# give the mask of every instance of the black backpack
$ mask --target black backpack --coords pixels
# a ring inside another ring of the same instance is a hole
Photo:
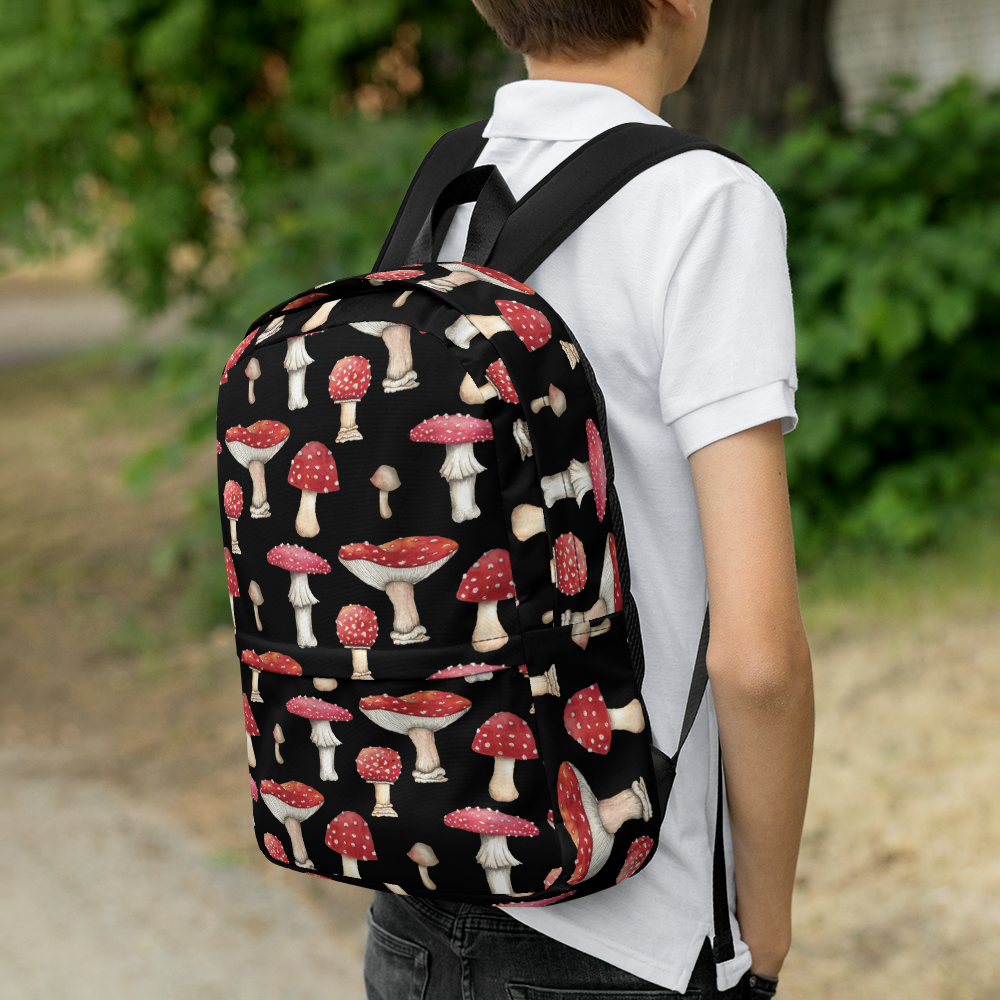
[[[629,563],[601,392],[585,353],[555,311],[523,281],[585,219],[633,177],[655,163],[691,149],[725,150],[675,129],[637,124],[619,126],[589,142],[516,204],[495,166],[471,169],[484,144],[482,122],[443,136],[416,174],[372,274],[326,283],[295,296],[258,319],[226,365],[218,400],[219,484],[237,648],[243,665],[245,717],[257,840],[274,861],[371,888],[478,904],[546,905],[607,888],[640,871],[654,852],[677,761],[653,747],[640,692],[644,667],[638,615],[629,591]],[[476,201],[463,263],[434,263],[456,205]],[[682,724],[682,746],[706,691],[707,614]]]

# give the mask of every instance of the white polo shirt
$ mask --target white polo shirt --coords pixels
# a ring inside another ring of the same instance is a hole
[[[697,449],[751,427],[780,418],[786,433],[795,426],[794,326],[782,210],[772,191],[752,170],[711,151],[691,151],[654,166],[627,184],[557,249],[526,281],[566,320],[588,356],[606,398],[609,436],[626,530],[634,596],[640,615],[646,663],[643,691],[655,744],[670,755],[676,749],[707,600],[705,564],[688,456]],[[683,993],[705,939],[714,933],[712,879],[717,800],[717,726],[710,690],[680,758],[657,853],[644,871],[611,890],[549,908],[515,908],[505,912],[550,937],[664,987]],[[497,164],[516,198],[520,198],[556,165],[597,134],[626,122],[666,123],[620,91],[599,85],[523,80],[500,88],[485,135],[489,140],[477,163]],[[751,963],[732,912],[735,958],[718,967],[718,988],[732,988]],[[461,261],[472,206],[460,207],[442,249],[441,260]],[[725,828],[730,906],[736,906],[728,816]]]

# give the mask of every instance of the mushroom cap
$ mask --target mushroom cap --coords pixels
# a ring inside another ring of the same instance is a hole
[[[266,833],[263,838],[265,847],[268,853],[274,860],[287,864],[288,862],[288,857],[279,839],[271,833]]]
[[[544,314],[533,308],[512,300],[496,300],[495,304],[508,324],[526,347],[531,352],[545,345],[551,337],[551,324]]]
[[[245,373],[249,380],[254,380],[260,377],[261,371],[259,362],[256,357],[252,357],[245,368]]]
[[[597,511],[598,521],[603,521],[605,515],[607,494],[607,478],[603,444],[598,430],[592,419],[587,419],[586,424],[586,430],[588,445],[588,455],[590,472]]]
[[[239,518],[242,511],[243,503],[243,492],[238,483],[232,480],[228,480],[225,485],[223,493],[223,500],[226,516],[230,518]]]
[[[267,561],[271,564],[287,570],[293,573],[319,573],[323,574],[331,572],[331,565],[324,559],[296,544],[284,544],[273,547],[267,554]]]
[[[248,775],[250,780],[252,800],[256,803],[259,799],[258,789],[255,781],[252,775]]]
[[[510,712],[501,711],[488,718],[477,730],[472,746],[472,751],[489,756],[526,760],[539,758],[532,730],[526,721]]]
[[[339,359],[335,364],[329,376],[329,395],[334,402],[357,401],[363,397],[369,388],[371,377],[371,368],[367,359],[360,356],[350,356]]]
[[[457,694],[433,690],[428,690],[410,693],[397,698],[386,694],[363,697],[359,702],[359,710],[364,711],[382,710],[400,715],[422,718],[442,718],[466,711],[472,705],[469,700]]]
[[[395,750],[383,747],[369,747],[362,750],[358,755],[356,762],[357,770],[360,777],[366,781],[373,782],[393,783],[399,778],[401,771],[401,757]]]
[[[348,605],[341,609],[336,619],[336,628],[339,641],[347,648],[371,648],[377,638],[378,630],[377,618],[374,612],[366,606],[354,605]]]
[[[357,812],[345,811],[336,816],[329,824],[326,833],[325,842],[328,847],[344,856],[363,861],[376,861],[377,857],[367,823]]]
[[[319,441],[311,441],[304,445],[294,457],[291,463],[288,476],[289,484],[299,489],[314,493],[327,493],[340,490],[337,469],[332,452]]]
[[[398,474],[393,467],[386,465],[381,465],[369,480],[377,489],[388,491],[393,491],[398,488],[401,484]]]
[[[245,725],[246,733],[251,736],[259,736],[260,734],[250,707],[249,701],[245,693],[243,696],[243,702],[245,721]]]
[[[653,848],[654,844],[653,840],[646,836],[641,836],[631,844],[621,871],[616,880],[616,885],[635,874],[641,866]]]
[[[233,559],[228,547],[224,547],[224,556],[226,569],[228,590],[230,596],[236,597],[240,596],[239,586]]]
[[[228,373],[236,364],[247,347],[252,341],[257,332],[257,328],[254,328],[241,342],[234,350],[227,362],[220,380],[220,384],[225,384],[228,380]]]
[[[325,797],[315,789],[298,781],[291,781],[281,784],[269,779],[261,781],[260,790],[261,795],[270,795],[287,805],[299,809],[308,809],[315,808],[322,804]]]
[[[564,533],[556,539],[554,550],[556,569],[557,587],[560,592],[569,595],[577,594],[585,587],[587,578],[586,555],[581,541],[573,533]]]
[[[417,841],[407,853],[408,858],[419,865],[430,867],[437,865],[440,861],[431,847],[424,843]]]
[[[472,567],[464,574],[456,596],[458,600],[473,602],[500,601],[516,597],[511,571],[510,556],[507,550],[497,548],[489,550],[473,563]]]
[[[260,661],[258,654],[252,649],[246,649],[241,652],[241,662],[249,666],[253,669],[258,670],[264,669]]]
[[[372,273],[364,276],[367,279],[375,279],[380,281],[399,280],[413,279],[424,275],[424,271],[416,269],[404,268],[399,269]]]
[[[523,836],[536,836],[539,832],[538,828],[526,819],[502,813],[492,808],[469,807],[451,812],[444,817],[444,823],[450,827],[471,832],[488,835]]]
[[[491,673],[509,669],[509,664],[494,665],[482,663],[451,666],[429,675],[427,679],[449,679],[487,673]]]
[[[388,567],[407,568],[427,566],[449,557],[458,549],[458,543],[450,539],[434,536],[409,536],[378,545],[373,545],[367,542],[345,545],[339,550],[338,557],[342,563],[361,560]]]
[[[516,404],[520,402],[509,373],[503,360],[498,360],[490,364],[486,370],[487,378],[497,391],[498,395],[504,402]]]
[[[425,419],[410,431],[410,439],[415,442],[454,444],[493,440],[493,429],[490,421],[459,414],[454,415],[444,414]]]
[[[296,676],[302,676],[302,668],[299,663],[289,656],[269,651],[259,655],[258,659],[261,669],[271,672]]]
[[[480,265],[469,264],[464,262],[453,262],[451,263],[442,263],[441,266],[450,271],[475,274],[484,280],[492,284],[496,284],[529,294],[535,294],[534,290],[506,274]]]
[[[563,762],[560,766],[558,774],[558,805],[566,829],[577,849],[577,859],[575,868],[568,881],[572,884],[585,878],[589,869],[594,847],[590,821],[584,806],[577,770],[568,762]]]
[[[349,711],[337,705],[326,702],[318,698],[307,696],[298,696],[286,701],[286,708],[290,713],[303,718],[311,720],[333,722],[343,722],[350,721],[354,718]]]
[[[329,293],[315,292],[311,292],[302,295],[292,300],[282,308],[282,312],[287,312],[291,310],[299,308],[329,297]]]
[[[564,709],[563,720],[568,734],[586,749],[603,755],[609,753],[612,733],[609,715],[598,685],[595,683],[579,691],[568,700]]]
[[[257,450],[264,450],[283,443],[287,440],[290,434],[289,427],[278,421],[265,419],[256,422],[245,428],[240,425],[228,428],[224,437],[227,443],[236,442]]]

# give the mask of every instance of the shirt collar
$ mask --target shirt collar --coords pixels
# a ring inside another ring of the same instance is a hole
[[[546,80],[522,80],[502,86],[495,95],[493,114],[483,132],[485,138],[516,138],[534,140],[587,140],[617,125],[636,122],[666,126],[664,120],[621,91],[604,85]]]

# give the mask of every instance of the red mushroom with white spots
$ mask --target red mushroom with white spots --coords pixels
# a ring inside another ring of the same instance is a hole
[[[616,879],[616,884],[619,884],[636,873],[642,865],[653,848],[655,842],[645,835],[636,839],[630,846],[626,859],[620,872]]]
[[[231,550],[233,554],[242,554],[238,543],[236,522],[242,513],[243,505],[243,492],[239,484],[232,480],[228,480],[225,485],[223,493],[223,502],[225,513],[230,522],[231,542]]]
[[[225,366],[220,381],[220,385],[228,383],[228,373],[233,368],[252,341],[257,332],[257,327],[245,337],[232,353]]]
[[[471,702],[462,696],[434,690],[427,690],[396,697],[385,694],[365,697],[360,700],[359,709],[370,721],[388,731],[408,735],[417,750],[416,763],[412,775],[417,783],[438,783],[447,781],[445,769],[441,765],[434,734],[455,722],[469,710]]]
[[[342,856],[343,872],[344,877],[359,878],[358,861],[376,861],[377,857],[369,828],[365,820],[356,812],[346,811],[341,813],[329,823],[326,833],[325,842],[328,847]]]
[[[374,680],[368,665],[368,650],[373,646],[378,634],[378,627],[376,615],[370,608],[358,605],[349,605],[342,608],[337,617],[336,624],[338,639],[352,654],[352,680]]]
[[[386,377],[382,382],[383,392],[390,393],[416,388],[419,384],[417,373],[413,368],[409,326],[390,321],[366,321],[349,323],[351,327],[371,336],[380,337],[388,350],[389,356]]]
[[[371,368],[367,359],[360,356],[348,356],[337,361],[329,375],[329,392],[331,400],[340,405],[340,427],[334,443],[343,443],[362,440],[363,436],[357,426],[356,407],[369,388],[371,377]]]
[[[291,461],[287,483],[302,491],[300,503],[295,523],[296,532],[303,537],[313,537],[319,533],[320,528],[316,515],[316,500],[318,495],[339,491],[339,478],[332,452],[319,441],[311,441],[304,445]]]
[[[259,692],[258,685],[259,673],[263,669],[259,662],[259,658],[255,651],[251,649],[242,650],[241,657],[241,662],[249,667],[252,673],[252,688],[250,698],[250,702],[262,702],[263,700]]]
[[[332,731],[331,722],[349,722],[354,718],[349,711],[341,707],[310,696],[299,696],[286,701],[286,709],[290,713],[310,721],[311,727],[310,740],[318,747],[320,764],[319,777],[325,781],[335,781],[339,778],[334,767],[335,748],[341,744]]]
[[[502,647],[510,638],[501,625],[497,613],[497,601],[514,599],[516,595],[511,571],[509,551],[502,549],[490,549],[477,559],[463,577],[456,596],[461,601],[478,603],[477,619],[472,635],[472,645],[479,652],[488,652]]]
[[[511,868],[522,863],[509,851],[506,838],[510,836],[538,836],[539,830],[534,824],[522,818],[505,814],[490,808],[471,807],[450,812],[444,818],[445,825],[453,828],[480,834],[481,846],[476,856],[477,862],[483,867],[491,893],[498,894],[514,895],[511,882]]]
[[[534,290],[506,274],[484,266],[470,264],[463,262],[448,262],[439,265],[449,271],[450,275],[421,281],[420,284],[446,293],[461,285],[478,280],[528,294],[535,294]]]
[[[559,768],[557,785],[559,808],[565,827],[577,849],[576,867],[567,882],[574,884],[596,875],[607,861],[613,847],[615,834],[626,821],[638,819],[648,822],[653,813],[643,777],[633,782],[631,787],[613,797],[599,801],[578,769],[571,762],[563,762]]]
[[[290,657],[271,651],[258,655],[252,650],[244,650],[241,656],[242,662],[249,666],[252,672],[252,684],[251,701],[262,703],[263,699],[259,692],[259,675],[261,671],[292,676],[302,676],[302,669],[299,663]]]
[[[514,801],[519,795],[513,780],[515,762],[539,759],[534,736],[528,722],[509,712],[503,711],[495,714],[485,721],[476,732],[472,745],[473,752],[494,757],[494,771],[488,789],[491,797],[498,801],[507,802]]]
[[[476,460],[473,447],[474,442],[493,441],[493,428],[489,421],[465,415],[444,414],[426,419],[410,430],[410,439],[415,442],[445,444],[445,459],[439,471],[441,476],[448,482],[452,504],[452,519],[457,523],[476,518],[481,514],[475,500],[475,485],[477,475],[487,469]]]
[[[288,396],[287,405],[289,410],[295,410],[308,407],[308,399],[305,394],[304,388],[307,367],[315,361],[308,353],[305,346],[305,335],[300,335],[287,338],[286,343],[286,353],[283,364],[288,374]]]
[[[426,273],[422,270],[413,268],[404,268],[400,269],[370,273],[364,277],[374,286],[378,286],[383,284],[387,281],[410,280],[423,276]]]
[[[289,428],[280,422],[271,420],[260,420],[245,428],[241,426],[230,427],[225,434],[225,444],[237,462],[247,468],[251,476],[253,489],[250,511],[251,519],[270,517],[264,473],[264,466],[285,444],[290,434]]]
[[[320,602],[309,588],[308,574],[325,574],[331,572],[331,566],[325,559],[297,545],[289,544],[281,544],[271,549],[267,554],[267,561],[271,564],[290,571],[291,581],[288,597],[294,609],[297,635],[297,644],[301,647],[313,647],[318,644],[312,629],[312,606]]]
[[[513,331],[530,353],[546,345],[552,335],[551,324],[545,315],[538,310],[513,300],[496,300],[495,304],[501,315],[478,315],[470,314],[453,323],[445,332],[446,337],[461,348],[468,348],[475,333],[481,333],[488,339],[502,331]]]
[[[482,405],[489,399],[498,397],[504,402],[515,404],[520,402],[509,373],[504,362],[498,359],[489,365],[486,371],[488,381],[486,385],[482,387],[477,386],[471,375],[466,374],[461,384],[459,393],[462,401],[469,405]]]
[[[356,760],[358,774],[365,781],[375,786],[375,805],[372,813],[372,817],[394,817],[398,816],[390,801],[391,786],[401,775],[401,756],[394,750],[383,747],[371,747],[361,750]]]
[[[402,645],[427,641],[426,628],[421,625],[414,598],[413,587],[444,565],[457,552],[457,541],[435,536],[409,536],[378,545],[365,542],[346,545],[339,550],[338,558],[342,565],[366,584],[386,593],[393,605],[394,619],[391,637],[395,644]]]
[[[235,598],[240,596],[240,590],[233,560],[228,548],[224,547],[224,555],[226,570],[228,591],[232,618],[235,632],[236,628],[234,604]]]
[[[258,787],[252,775],[248,775],[250,781],[251,791],[252,800],[256,803],[259,799]]]
[[[598,599],[585,616],[590,622],[609,614],[621,611],[624,607],[614,537],[610,532],[607,538]],[[611,624],[608,618],[591,625],[590,636],[602,635],[610,630]]]
[[[530,405],[532,412],[538,414],[544,407],[550,407],[555,416],[559,417],[566,412],[567,402],[565,395],[558,387],[550,383],[547,395],[539,397],[533,400]]]
[[[603,446],[599,432],[591,419],[585,421],[588,446],[588,460],[585,464],[573,459],[566,471],[541,478],[544,502],[550,509],[557,501],[573,496],[580,507],[587,492],[593,491],[599,522],[604,520],[607,496],[607,478]]]
[[[301,833],[301,823],[315,814],[324,801],[324,796],[315,789],[298,781],[291,781],[281,784],[266,778],[261,784],[260,789],[263,800],[277,820],[284,825],[290,837],[296,866],[305,869],[314,869],[315,865],[308,856]]]
[[[255,767],[257,762],[252,742],[252,737],[258,737],[260,733],[251,710],[248,697],[244,694],[243,699],[246,739],[248,760],[250,767]]]
[[[581,541],[571,533],[564,533],[556,539],[553,557],[556,587],[560,592],[570,596],[580,593],[585,587],[587,580],[587,566],[585,552]],[[572,622],[571,639],[582,648],[586,648],[589,638],[589,623],[582,612],[568,612],[570,622]]]
[[[417,841],[407,853],[407,857],[412,861],[417,864],[421,880],[425,887],[433,892],[437,887],[431,878],[428,869],[439,864],[439,860],[431,846]]]
[[[509,669],[508,665],[494,665],[482,663],[474,663],[454,666],[442,669],[428,676],[427,680],[438,679],[449,679],[461,677],[468,683],[475,683],[491,680],[495,672]]]
[[[287,855],[279,839],[271,833],[266,833],[263,838],[265,848],[270,856],[276,861],[285,864],[289,863]]]
[[[576,692],[565,704],[563,719],[567,733],[588,751],[604,755],[608,753],[611,745],[612,731],[617,730],[639,733],[645,729],[645,719],[640,701],[634,698],[622,708],[608,708],[596,683]]]

